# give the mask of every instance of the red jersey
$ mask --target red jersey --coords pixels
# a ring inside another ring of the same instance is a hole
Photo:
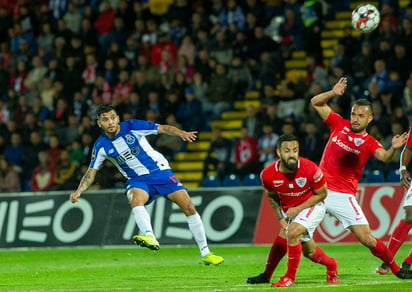
[[[281,206],[284,211],[286,211],[291,207],[299,205],[309,199],[313,195],[313,191],[322,187],[326,182],[321,169],[313,162],[300,156],[296,172],[292,173],[284,173],[279,170],[280,159],[272,163],[262,171],[260,175],[261,177],[263,187],[269,192],[276,192],[280,200]]]
[[[412,132],[412,124],[411,124],[409,129],[408,136],[406,143],[407,146],[412,147],[412,134],[411,136]]]
[[[325,147],[320,163],[320,167],[324,173],[328,185],[328,189],[339,192],[347,193],[355,195],[357,191],[358,182],[361,177],[363,168],[369,157],[371,156],[375,157],[376,150],[383,147],[377,140],[366,133],[360,134],[355,133],[350,130],[350,121],[344,119],[339,115],[332,111],[324,122],[330,127],[331,131],[329,139]]]

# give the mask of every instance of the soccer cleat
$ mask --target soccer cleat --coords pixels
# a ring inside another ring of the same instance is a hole
[[[403,262],[401,266],[401,269],[407,271],[409,271],[411,266],[412,265],[406,262]]]
[[[263,273],[262,273],[257,276],[253,277],[248,277],[246,282],[249,284],[260,284],[269,283],[269,280],[267,276]]]
[[[271,286],[278,287],[289,287],[294,286],[294,280],[286,276],[282,276],[279,280],[278,282],[275,282],[271,284]]]
[[[408,270],[405,270],[401,268],[395,275],[399,278],[404,279],[412,279],[412,271]]]
[[[384,275],[388,273],[389,271],[389,267],[384,263],[382,263],[381,266],[377,267],[375,272],[379,274]]]
[[[154,251],[156,251],[160,249],[160,246],[158,241],[151,235],[144,235],[146,236],[138,235],[134,235],[133,238],[135,244],[141,247],[146,247]]]
[[[340,282],[340,280],[338,274],[338,264],[336,260],[337,259],[333,259],[335,268],[334,270],[327,270],[326,275],[326,279],[327,283],[332,284],[339,284]]]
[[[208,254],[202,258],[202,260],[203,264],[208,265],[214,265],[216,266],[221,264],[224,260],[224,258],[220,256],[215,255],[212,253],[210,253]]]
[[[326,275],[326,279],[327,283],[332,284],[339,284],[340,282],[340,280],[338,276],[337,270],[333,271],[327,271]]]

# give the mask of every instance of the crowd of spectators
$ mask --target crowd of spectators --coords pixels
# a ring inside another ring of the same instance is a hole
[[[333,18],[336,11],[349,10],[349,1],[257,0],[174,0],[142,0],[0,0],[0,191],[45,191],[53,189],[71,189],[87,168],[93,143],[100,133],[96,123],[96,105],[112,102],[122,119],[135,118],[178,125],[187,130],[210,131],[210,121],[220,118],[221,112],[233,109],[234,102],[243,99],[246,91],[261,91],[261,108],[249,108],[242,132],[242,140],[256,139],[259,150],[252,156],[263,164],[273,159],[277,136],[284,132],[296,132],[309,147],[316,149],[324,140],[321,123],[308,105],[309,97],[328,88],[342,75],[352,76],[348,94],[332,102],[343,116],[348,115],[351,99],[365,97],[382,107],[381,114],[376,120],[376,135],[391,135],[390,123],[403,117],[402,126],[407,127],[409,117],[412,113],[412,93],[411,60],[405,53],[412,51],[412,5],[400,10],[396,1],[380,1],[383,22],[374,33],[355,38],[349,28],[339,42],[330,63],[325,64],[321,42],[325,21]],[[306,78],[297,78],[285,70],[285,63],[295,50],[305,50],[307,57]],[[185,146],[167,137],[151,137],[150,142],[170,159]],[[99,187],[114,187],[122,178],[113,177],[112,164],[105,164],[97,179]],[[252,169],[243,165],[246,158],[238,153],[235,167],[240,173]],[[318,162],[319,152],[308,152]],[[239,142],[237,148],[242,149],[244,143]]]

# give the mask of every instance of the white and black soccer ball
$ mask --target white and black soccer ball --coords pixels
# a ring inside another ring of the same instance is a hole
[[[351,16],[352,25],[354,29],[363,33],[367,33],[373,31],[378,27],[380,20],[380,14],[378,9],[374,5],[370,4],[361,4],[355,8],[352,12],[352,18]]]

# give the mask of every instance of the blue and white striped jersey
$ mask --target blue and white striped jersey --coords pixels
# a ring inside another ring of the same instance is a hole
[[[170,169],[169,163],[162,154],[152,148],[145,136],[158,133],[158,124],[146,121],[132,119],[120,123],[120,131],[114,138],[108,138],[104,132],[95,142],[93,149],[91,161],[89,167],[98,170],[105,159],[110,160],[119,170],[125,178],[130,179],[136,178],[139,176],[158,172],[161,170]]]

